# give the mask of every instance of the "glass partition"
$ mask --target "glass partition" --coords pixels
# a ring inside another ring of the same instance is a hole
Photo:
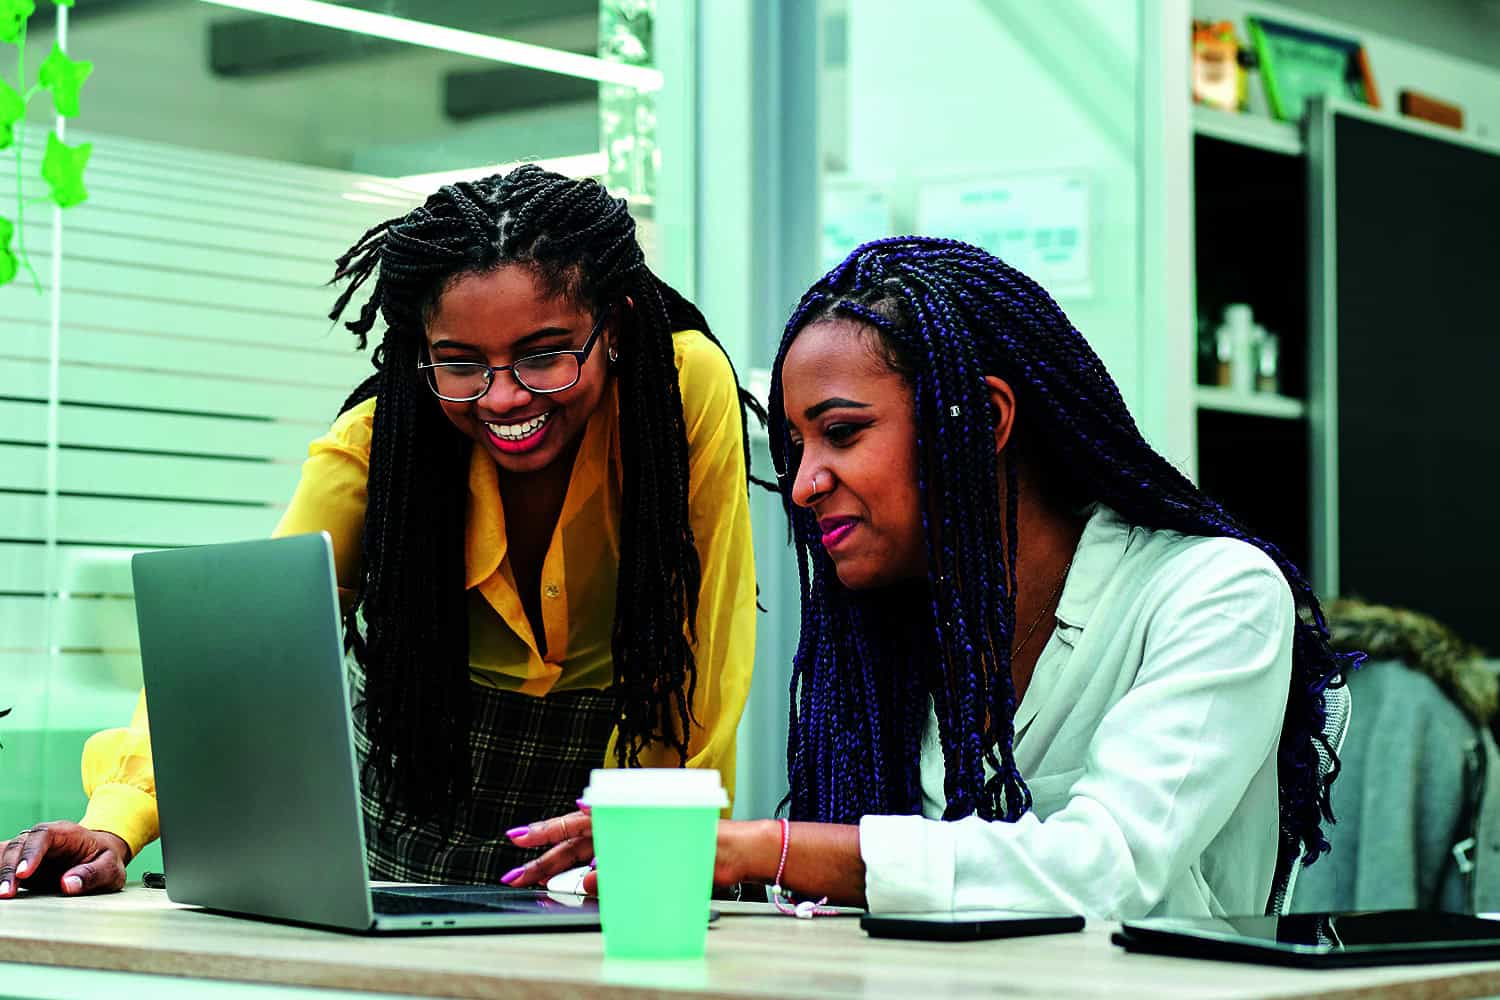
[[[371,370],[369,356],[328,319],[333,261],[372,224],[407,211],[443,182],[531,159],[568,174],[606,178],[631,198],[651,257],[661,253],[656,230],[657,114],[677,114],[681,80],[662,103],[628,81],[662,78],[654,64],[655,0],[456,0],[374,0],[322,5],[325,24],[268,16],[253,1],[93,0],[65,10],[43,2],[27,24],[25,83],[17,81],[13,47],[0,45],[0,76],[24,92],[56,42],[91,67],[65,141],[90,148],[82,177],[88,199],[61,214],[29,201],[49,192],[41,174],[55,109],[47,94],[29,103],[21,148],[0,150],[0,218],[16,218],[18,175],[26,219],[17,235],[38,278],[25,271],[0,290],[0,605],[0,706],[15,709],[0,725],[0,830],[82,814],[79,751],[88,734],[128,722],[141,681],[128,560],[139,549],[262,536],[271,530],[290,496],[307,443],[326,428],[350,390]],[[665,203],[679,220],[692,192],[678,188]],[[160,865],[154,847],[131,871]]]

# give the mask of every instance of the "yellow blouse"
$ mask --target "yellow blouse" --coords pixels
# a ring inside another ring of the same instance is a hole
[[[475,682],[538,696],[555,691],[605,688],[613,679],[611,639],[620,546],[621,488],[618,403],[613,382],[585,429],[558,522],[544,560],[541,579],[546,656],[542,655],[524,610],[506,554],[507,539],[496,464],[481,448],[472,449],[466,539],[471,674]],[[735,734],[750,685],[754,651],[756,593],[740,412],[731,367],[721,350],[697,331],[673,335],[690,461],[689,516],[702,569],[694,649],[698,673],[688,766],[719,769],[732,798],[734,786]],[[349,598],[357,585],[375,399],[342,414],[327,434],[311,443],[298,487],[274,534],[283,535],[325,530],[331,535],[341,596]],[[129,727],[96,733],[83,749],[83,780],[90,802],[82,824],[121,835],[135,853],[157,836],[158,826],[144,697]],[[641,755],[644,766],[677,766],[676,752],[656,744]],[[614,766],[613,737],[604,764]]]

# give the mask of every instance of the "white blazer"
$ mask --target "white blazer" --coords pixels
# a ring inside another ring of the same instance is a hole
[[[1056,626],[1016,713],[1015,760],[1033,795],[1033,809],[1014,823],[967,819],[944,823],[944,767],[935,715],[930,710],[921,755],[923,816],[864,816],[859,825],[869,907],[876,912],[986,908],[1077,912],[1106,919],[1149,915],[1212,916],[1264,913],[1279,845],[1277,749],[1290,681],[1294,607],[1289,587],[1271,559],[1248,543],[1139,528],[1099,505],[1086,525],[1059,600]]]

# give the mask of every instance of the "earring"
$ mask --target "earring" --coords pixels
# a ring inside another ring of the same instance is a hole
[[[612,344],[607,351],[607,355],[608,361],[612,364],[617,363],[619,358],[618,349]]]

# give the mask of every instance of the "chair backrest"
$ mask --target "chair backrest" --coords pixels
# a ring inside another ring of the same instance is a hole
[[[1320,779],[1325,779],[1332,770],[1334,758],[1342,748],[1352,710],[1352,697],[1347,686],[1342,684],[1336,687],[1326,687],[1323,694],[1325,714],[1323,729],[1324,742],[1317,746]],[[1295,843],[1283,843],[1283,849],[1294,850],[1293,860],[1286,873],[1272,888],[1266,911],[1268,915],[1280,916],[1289,912],[1296,881],[1302,865],[1300,847]]]

